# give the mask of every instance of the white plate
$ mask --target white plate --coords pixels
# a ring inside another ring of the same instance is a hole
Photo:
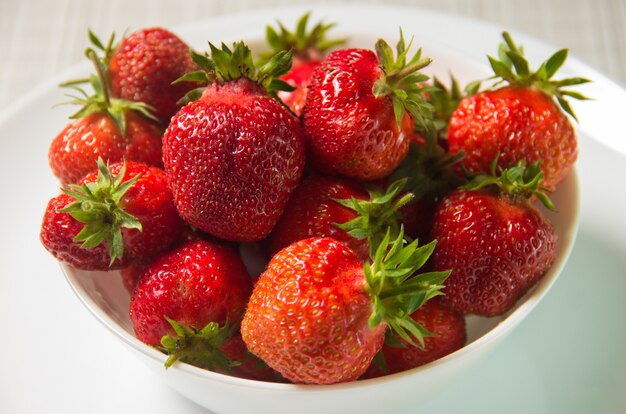
[[[626,313],[624,270],[626,266],[626,220],[621,216],[626,197],[619,179],[626,176],[626,141],[617,120],[622,117],[626,91],[581,63],[570,59],[561,76],[588,76],[596,81],[584,91],[597,100],[574,106],[581,121],[579,173],[582,192],[582,219],[580,233],[571,258],[558,282],[529,318],[488,357],[456,381],[450,388],[426,401],[416,412],[447,413],[461,409],[465,412],[574,413],[600,412],[619,413],[626,407],[626,366],[624,317]],[[47,166],[47,146],[54,135],[66,124],[66,110],[49,108],[63,98],[56,84],[84,70],[83,66],[70,71],[36,89],[0,118],[0,180],[2,191],[0,258],[3,264],[0,274],[0,322],[3,329],[0,350],[4,356],[0,376],[0,412],[97,412],[205,412],[167,388],[87,313],[67,286],[54,259],[45,252],[37,240],[41,218],[46,202],[58,187]],[[415,9],[361,7],[317,7],[313,16],[339,22],[336,33],[361,33],[367,28],[388,39],[396,39],[399,24],[421,44],[456,51],[476,63],[467,73],[484,69],[486,53],[494,53],[501,29],[457,16]],[[255,37],[277,16],[287,23],[295,20],[305,9],[293,8],[227,17],[174,29],[195,48],[206,48],[206,39],[215,42]],[[518,33],[513,33],[536,64],[555,49]],[[445,56],[432,67],[439,73],[447,71]]]

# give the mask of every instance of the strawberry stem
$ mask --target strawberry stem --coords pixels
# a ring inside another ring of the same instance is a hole
[[[102,85],[102,93],[104,101],[105,106],[108,107],[110,106],[110,96],[107,77],[106,79],[100,60],[97,55],[97,54],[92,48],[88,48],[85,53],[88,59],[90,59],[94,66],[97,75],[100,81],[100,85]]]

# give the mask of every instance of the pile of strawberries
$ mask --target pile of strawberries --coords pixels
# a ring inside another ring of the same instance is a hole
[[[496,76],[461,89],[453,77],[450,88],[420,72],[431,62],[406,44],[402,32],[395,51],[382,39],[371,49],[342,48],[343,41],[326,38],[331,25],[320,23],[308,30],[308,14],[300,19],[295,30],[267,28],[270,50],[256,58],[244,43],[212,45],[207,53],[195,52],[173,34],[160,28],[135,31],[117,44],[113,35],[105,44],[90,32],[91,47],[85,54],[95,65],[92,76],[63,84],[75,92],[70,101],[81,106],[70,124],[51,142],[49,164],[63,185],[61,194],[51,199],[44,214],[40,238],[46,249],[61,261],[78,269],[110,271],[110,278],[122,276],[131,294],[130,316],[138,339],[167,353],[167,367],[179,360],[210,370],[256,380],[328,384],[386,375],[422,365],[460,349],[466,342],[465,315],[495,316],[508,312],[554,263],[558,239],[551,222],[532,204],[538,201],[553,209],[548,196],[568,174],[577,156],[576,137],[567,113],[574,116],[566,98],[586,99],[566,87],[587,82],[585,78],[551,79],[568,54],[560,50],[532,72],[520,48],[506,32],[497,58],[488,57]],[[89,84],[94,94],[83,91]]]

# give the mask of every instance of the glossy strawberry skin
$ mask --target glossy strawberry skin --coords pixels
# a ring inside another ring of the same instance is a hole
[[[450,119],[448,130],[448,143],[450,153],[464,152],[463,164],[471,173],[482,172],[489,173],[492,162],[499,153],[498,164],[503,169],[524,160],[528,165],[539,160],[544,176],[543,186],[552,190],[567,176],[577,157],[577,143],[574,130],[570,121],[549,96],[536,89],[516,87],[505,87],[494,91],[486,91],[462,100]]]
[[[172,197],[167,187],[166,176],[162,170],[139,163],[127,162],[124,182],[140,173],[141,176],[122,198],[121,204],[126,212],[134,216],[141,222],[143,230],[122,228],[122,235],[124,242],[124,256],[109,266],[110,258],[105,243],[90,249],[84,249],[72,239],[80,232],[84,225],[73,218],[67,213],[59,211],[75,200],[64,193],[51,199],[45,211],[40,234],[40,238],[44,246],[59,260],[82,270],[109,270],[125,268],[135,262],[145,262],[166,249],[176,240],[184,225],[177,213]],[[86,175],[78,184],[96,182],[97,172]],[[117,163],[110,166],[111,173],[117,176],[124,163]]]
[[[114,53],[109,63],[109,73],[112,92],[117,97],[137,102],[143,102],[155,108],[157,116],[161,121],[166,126],[179,107],[176,102],[196,86],[192,83],[185,82],[172,85],[172,82],[186,73],[197,69],[190,56],[190,48],[174,34],[164,29],[157,27],[136,31],[124,39]]]
[[[331,53],[317,68],[311,77],[307,94],[307,100],[302,116],[304,133],[307,144],[307,155],[315,167],[327,174],[347,176],[363,180],[375,180],[389,175],[407,154],[410,139],[412,135],[413,121],[406,114],[399,128],[396,122],[390,97],[377,98],[373,94],[372,89],[374,84],[382,75],[378,59],[372,51],[363,49],[343,49]]]
[[[313,175],[304,179],[294,192],[286,206],[283,214],[272,232],[269,241],[270,249],[273,254],[293,243],[300,240],[312,237],[331,237],[342,242],[355,252],[362,261],[369,260],[369,247],[367,241],[356,239],[340,228],[336,224],[345,223],[357,217],[357,213],[353,210],[343,206],[332,199],[338,199],[347,200],[353,198],[364,200],[369,199],[367,192],[358,183],[344,179],[317,175]]]
[[[250,279],[240,258],[231,248],[205,240],[194,240],[186,243],[156,258],[144,271],[131,298],[130,315],[137,338],[146,344],[158,346],[163,335],[176,335],[165,316],[186,326],[193,327],[199,330],[212,321],[222,325],[227,322],[232,323],[239,321],[244,311],[251,289]]]
[[[103,113],[93,113],[70,123],[54,138],[49,149],[48,157],[50,166],[54,174],[64,184],[77,182],[86,175],[96,170],[96,161],[100,157],[106,162],[112,163],[125,160],[139,162],[158,167],[162,167],[162,134],[153,123],[131,112],[126,113],[126,133],[123,137],[118,128],[110,116]]]
[[[384,344],[381,350],[385,363],[386,372],[372,364],[366,373],[365,378],[371,378],[404,371],[421,366],[439,359],[463,347],[467,339],[464,315],[443,304],[440,300],[433,299],[427,302],[419,308],[410,317],[436,336],[424,337],[424,348],[415,347],[401,340],[399,345]]]
[[[372,330],[368,325],[368,319],[372,312],[372,302],[364,287],[366,283],[362,264],[353,252],[342,243],[331,238],[312,238],[299,241],[282,250],[274,256],[255,286],[242,323],[242,336],[249,350],[288,379],[297,383],[329,384],[354,380],[365,372],[384,340],[385,325],[381,324]]]
[[[511,309],[524,294],[537,283],[553,263],[556,255],[557,237],[554,227],[538,210],[528,204],[513,204],[484,190],[474,191],[457,190],[443,199],[436,212],[433,236],[438,242],[434,255],[435,270],[452,269],[450,277],[446,280],[443,299],[448,305],[462,312],[486,316],[500,315]]]
[[[214,84],[205,90],[202,98],[187,105],[179,111],[165,133],[163,147],[164,164],[179,212],[188,223],[217,237],[233,241],[256,241],[267,237],[279,218],[290,195],[299,182],[304,167],[304,142],[298,120],[276,100],[269,97],[256,85],[244,78],[221,85]]]
[[[278,96],[296,115],[300,116],[303,110],[306,101],[308,85],[311,76],[313,72],[321,62],[320,60],[304,60],[294,58],[294,60],[290,72],[280,77],[283,80],[295,88],[293,91],[279,91]]]

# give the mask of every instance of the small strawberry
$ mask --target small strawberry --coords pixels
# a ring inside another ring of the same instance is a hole
[[[175,115],[164,136],[163,148],[165,168],[179,213],[190,224],[217,237],[233,241],[252,241],[264,239],[275,225],[290,195],[299,182],[304,167],[304,143],[299,120],[270,95],[275,93],[275,87],[282,87],[285,83],[273,78],[288,71],[290,64],[290,53],[280,53],[258,70],[253,66],[250,49],[239,41],[232,51],[224,44],[221,50],[211,44],[212,58],[194,54],[194,60],[205,70],[186,75],[184,79],[201,80],[209,84],[197,101],[187,104]],[[201,91],[194,91],[190,96],[197,96]]]
[[[566,98],[587,99],[581,94],[563,88],[589,82],[582,78],[570,78],[557,81],[551,79],[567,58],[567,49],[560,50],[543,63],[537,71],[531,73],[521,47],[516,45],[507,33],[503,34],[505,42],[499,50],[500,60],[488,57],[497,77],[508,84],[498,89],[481,92],[462,100],[450,119],[448,130],[449,151],[453,154],[464,152],[463,165],[471,173],[489,172],[491,162],[499,153],[499,167],[504,168],[523,160],[527,163],[540,162],[544,173],[544,186],[552,191],[566,177],[577,157],[577,142],[574,129],[566,114],[574,115]]]
[[[326,34],[335,24],[318,23],[307,33],[307,26],[310,13],[306,13],[299,19],[293,32],[285,28],[282,23],[278,22],[279,31],[270,26],[266,27],[266,40],[272,50],[272,54],[282,51],[293,51],[293,63],[290,71],[280,77],[295,89],[291,91],[279,91],[277,95],[297,116],[301,114],[306,100],[307,88],[311,74],[320,63],[326,51],[345,42],[345,39],[337,39],[331,40],[326,38]],[[269,59],[268,53],[263,56]]]
[[[168,188],[164,171],[135,162],[115,163],[108,167],[99,158],[98,171],[87,175],[76,185],[70,185],[63,189],[64,193],[51,199],[44,214],[40,237],[45,248],[59,260],[80,269],[89,270],[108,270],[124,268],[136,262],[144,262],[166,249],[176,240],[184,225],[178,215]]]
[[[87,49],[86,55],[93,63],[97,74],[85,80],[71,81],[61,85],[74,89],[81,96],[71,96],[72,100],[66,103],[81,105],[81,109],[69,117],[75,120],[64,128],[54,139],[50,146],[48,156],[50,166],[53,172],[63,184],[75,183],[87,174],[97,170],[96,162],[99,157],[110,163],[126,160],[139,162],[158,167],[162,167],[161,131],[157,128],[151,107],[143,103],[128,101],[111,97],[103,59],[98,57],[93,49]],[[80,83],[89,82],[95,93],[91,97],[79,87]]]
[[[158,347],[162,346],[169,356],[165,366],[170,367],[175,361],[180,360],[203,368],[226,373],[236,373],[239,368],[252,375],[256,372],[250,362],[238,364],[247,358],[245,347],[238,332],[238,327],[252,288],[250,279],[240,258],[232,248],[206,240],[197,239],[189,241],[158,257],[144,270],[131,299],[130,316],[137,338],[147,344]]]
[[[185,94],[197,86],[190,82],[172,83],[186,73],[197,69],[190,56],[190,47],[174,34],[160,27],[139,30],[124,38],[119,45],[111,52],[108,67],[112,91],[115,97],[137,102],[143,102],[153,107],[162,125],[166,126],[179,108],[177,101],[182,98]]]
[[[464,189],[454,191],[443,199],[437,209],[432,234],[439,244],[433,258],[435,269],[453,269],[446,283],[444,301],[461,312],[487,316],[499,315],[511,309],[522,296],[539,281],[552,264],[556,256],[557,237],[554,227],[537,209],[530,205],[528,198],[536,196],[548,207],[553,207],[539,186],[542,175],[537,163],[527,168],[521,163],[504,171],[499,178],[480,175]],[[497,159],[492,165],[494,176]]]
[[[424,88],[421,84],[429,77],[418,72],[430,63],[430,59],[421,59],[421,49],[407,63],[407,56],[410,46],[406,47],[402,35],[397,47],[398,56],[395,60],[390,46],[382,39],[376,43],[376,52],[364,49],[342,49],[330,53],[313,73],[308,89],[307,101],[302,116],[303,127],[309,159],[321,172],[371,181],[388,176],[406,156],[413,133],[414,121],[425,130],[432,130],[431,107],[424,100]]]
[[[297,383],[328,384],[355,380],[364,373],[383,344],[386,327],[389,326],[411,344],[429,334],[424,328],[408,316],[430,298],[437,295],[448,272],[413,274],[427,259],[434,248],[434,243],[418,247],[416,242],[403,246],[403,232],[391,244],[388,232],[371,263],[363,264],[346,245],[332,238],[310,238],[293,243],[275,255],[255,286],[241,326],[242,337],[249,350],[286,378]]]
[[[380,365],[374,362],[365,374],[366,379],[404,371],[423,365],[441,358],[463,347],[467,337],[464,316],[460,313],[450,308],[436,298],[429,301],[412,313],[410,317],[434,335],[424,338],[424,348],[412,346],[405,341],[389,338],[383,346],[380,352]]]
[[[403,182],[395,183],[384,193],[373,187],[367,191],[356,182],[340,178],[312,175],[303,180],[290,199],[281,218],[270,236],[271,253],[275,253],[296,241],[312,237],[331,237],[346,244],[363,262],[370,259],[370,241],[376,247],[389,227],[393,228],[392,234],[397,235],[399,228],[399,218],[396,212],[411,199],[411,195],[401,194]]]

